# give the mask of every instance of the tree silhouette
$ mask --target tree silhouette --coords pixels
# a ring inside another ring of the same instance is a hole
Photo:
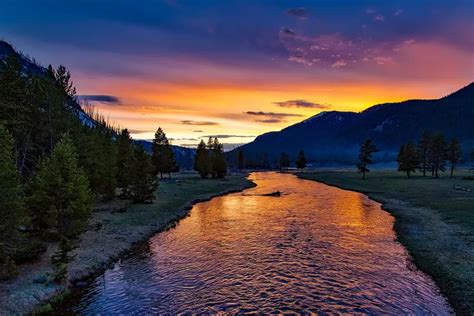
[[[369,139],[367,139],[361,146],[358,158],[358,162],[357,166],[359,174],[360,173],[362,173],[363,177],[361,178],[366,179],[366,173],[371,171],[368,168],[369,165],[372,164],[372,154],[376,152],[378,152],[378,150],[375,144]]]
[[[307,161],[306,160],[303,149],[302,151],[301,149],[300,151],[295,162],[297,168],[300,169],[304,169],[306,166]]]
[[[210,164],[210,159],[208,151],[206,145],[202,139],[198,146],[196,152],[194,164],[194,170],[195,170],[200,173],[201,178],[206,178],[211,171]]]
[[[223,146],[218,140],[216,136],[212,142],[212,145],[209,149],[212,153],[210,157],[212,157],[212,175],[213,177],[222,178],[227,174],[227,165],[224,154],[223,150]]]
[[[401,146],[397,159],[398,165],[398,171],[406,172],[408,178],[410,178],[411,172],[416,172],[416,170],[419,166],[420,163],[416,147],[411,141],[406,144]]]
[[[454,173],[455,165],[459,163],[462,157],[462,149],[460,144],[457,138],[452,138],[452,139],[448,146],[447,151],[447,159],[449,162],[451,166],[450,171],[450,177],[452,178]]]
[[[429,153],[432,139],[430,134],[426,131],[424,131],[419,141],[418,146],[418,154],[420,162],[420,168],[423,174],[423,176],[426,176],[426,171],[428,170],[429,164]]]
[[[432,170],[432,176],[439,178],[439,171],[443,172],[445,171],[447,155],[447,144],[443,134],[442,133],[438,133],[433,136],[430,147],[429,154],[430,166]]]
[[[173,151],[170,143],[162,129],[158,128],[155,135],[152,145],[152,161],[156,175],[160,174],[160,178],[163,178],[163,173],[168,173],[169,177],[171,173],[176,171],[177,167]]]

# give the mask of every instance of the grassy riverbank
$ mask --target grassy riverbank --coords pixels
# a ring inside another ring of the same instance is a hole
[[[463,176],[472,175],[472,172],[458,172],[456,178],[451,179],[446,176],[440,179],[418,176],[408,179],[402,173],[377,171],[369,173],[367,180],[362,180],[358,173],[346,171],[298,172],[300,178],[319,181],[346,189],[362,192],[383,204],[383,208],[392,214],[396,219],[395,229],[401,242],[405,245],[413,257],[416,265],[421,269],[432,276],[448,299],[458,314],[474,315],[474,181],[462,180]],[[453,189],[455,185],[471,189],[471,193]]]
[[[96,204],[87,230],[80,237],[77,248],[73,252],[74,259],[70,263],[68,267],[68,284],[76,284],[82,280],[102,272],[134,245],[144,241],[155,233],[175,225],[178,220],[187,215],[189,210],[195,202],[207,200],[215,196],[251,187],[255,184],[245,178],[245,174],[231,175],[223,179],[210,179],[202,180],[197,175],[181,174],[170,180],[161,181],[159,188],[155,194],[156,199],[153,204],[132,204],[122,201],[118,201]],[[16,279],[5,282],[0,282],[0,314],[23,314],[31,311],[42,303],[64,291],[66,287],[53,284],[47,285],[42,282],[46,274],[53,271],[49,260],[56,245],[51,245],[39,261],[20,267],[20,275]]]

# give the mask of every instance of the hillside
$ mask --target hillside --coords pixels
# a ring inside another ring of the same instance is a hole
[[[281,152],[287,152],[293,160],[299,150],[303,149],[310,162],[324,165],[339,164],[351,164],[356,160],[359,143],[368,138],[373,139],[381,151],[376,156],[376,162],[387,162],[394,161],[400,145],[411,139],[417,139],[424,130],[434,132],[442,131],[448,138],[455,137],[460,139],[466,150],[474,144],[474,82],[465,87],[443,98],[432,100],[410,100],[398,103],[388,103],[373,106],[359,113],[334,111],[322,112],[306,120],[288,127],[280,131],[267,133],[259,136],[252,142],[242,146],[228,153],[229,160],[236,161],[236,157],[239,150],[243,150],[247,161],[259,161],[265,155],[270,163],[278,158]]]
[[[25,74],[27,73],[42,74],[46,73],[46,69],[40,65],[33,59],[17,51],[8,43],[4,41],[0,41],[0,62],[12,54],[16,54],[21,62],[22,70]],[[173,151],[178,165],[181,169],[188,170],[193,168],[194,156],[194,150],[179,146],[173,146]],[[70,102],[69,107],[72,111],[79,119],[83,125],[91,128],[96,127],[99,123],[82,109],[78,102],[72,101],[74,102]],[[147,141],[134,141],[137,143],[141,144],[148,153],[151,153],[151,143]]]

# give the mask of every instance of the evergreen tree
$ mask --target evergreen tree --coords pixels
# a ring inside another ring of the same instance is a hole
[[[134,159],[133,142],[127,129],[123,129],[120,134],[117,141],[117,185],[123,189],[122,197],[129,197],[130,193],[129,191],[133,181],[134,173]]]
[[[304,169],[306,166],[307,162],[305,157],[304,152],[305,151],[301,150],[300,151],[295,162],[297,168],[300,169]]]
[[[245,161],[244,154],[242,150],[240,150],[238,154],[238,170],[242,170],[245,169]]]
[[[56,69],[55,76],[56,82],[59,87],[62,91],[64,91],[66,97],[69,97],[70,99],[74,99],[76,94],[76,90],[71,79],[71,75],[69,71],[67,70],[65,66],[61,65]]]
[[[418,155],[420,162],[420,167],[421,171],[423,174],[423,176],[426,176],[426,171],[428,170],[429,166],[429,154],[431,143],[431,136],[428,132],[424,131],[419,141],[418,146]]]
[[[290,164],[290,160],[288,154],[284,152],[280,154],[280,162],[279,160],[280,168],[282,169],[289,168]]]
[[[0,269],[4,266],[10,266],[8,257],[13,255],[15,245],[11,243],[15,240],[14,235],[16,235],[18,225],[22,220],[24,216],[24,206],[22,193],[22,189],[20,184],[19,177],[14,161],[13,149],[14,145],[13,139],[4,126],[0,124],[0,214]],[[2,278],[1,274],[0,272],[0,278]]]
[[[214,177],[215,179],[214,164],[215,160],[214,155],[215,153],[213,149],[214,149],[214,142],[212,137],[209,137],[208,140],[207,145],[208,159],[208,167],[209,173],[213,179]]]
[[[452,178],[454,173],[455,165],[459,163],[462,157],[462,149],[458,139],[454,138],[452,138],[452,139],[448,146],[447,151],[447,159],[449,162],[451,166],[450,171],[450,177]]]
[[[31,143],[32,129],[35,125],[34,121],[34,116],[32,112],[32,105],[30,102],[31,91],[29,91],[27,78],[22,74],[21,63],[17,55],[13,54],[6,58],[4,62],[0,63],[0,121],[5,122],[6,127],[12,135],[15,142],[14,147],[17,168],[22,175],[28,155]]]
[[[75,137],[78,148],[82,148],[79,152],[79,162],[85,171],[89,181],[92,191],[104,200],[109,200],[115,197],[115,192],[117,185],[117,146],[112,137],[112,133],[106,129],[96,128],[91,130],[87,128],[85,132],[78,133]]]
[[[137,203],[150,202],[153,200],[154,185],[153,184],[153,168],[150,157],[145,151],[142,146],[135,146],[134,153],[135,164],[134,162],[135,169],[131,192],[132,200]]]
[[[87,179],[82,169],[78,165],[78,161],[76,151],[70,139],[65,135],[55,147],[50,158],[46,159],[42,162],[38,171],[33,180],[32,189],[32,194],[29,200],[29,204],[32,220],[36,227],[43,229],[47,229],[56,228],[60,236],[73,237],[80,233],[86,222],[91,211],[91,204],[92,200],[88,185]]]
[[[408,178],[410,178],[411,172],[416,172],[416,170],[420,164],[418,155],[417,150],[415,146],[411,141],[406,144],[401,146],[397,159],[398,165],[398,171],[406,172]]]
[[[213,141],[211,151],[212,149],[212,173],[213,177],[222,178],[227,174],[227,165],[225,157],[223,150],[223,146],[218,140],[216,136]]]
[[[369,165],[372,164],[372,154],[376,152],[378,152],[378,150],[375,144],[369,139],[367,139],[361,146],[358,158],[358,162],[357,166],[359,174],[360,173],[362,173],[363,177],[361,178],[365,179],[366,177],[366,173],[370,171],[368,168]]]
[[[443,172],[445,171],[447,155],[447,143],[445,139],[443,134],[438,133],[433,136],[429,152],[429,157],[430,165],[432,172],[432,176],[439,178],[439,171]]]
[[[206,178],[210,172],[210,160],[208,151],[206,145],[202,139],[198,146],[196,152],[194,164],[194,170],[195,170],[200,173],[201,178]]]
[[[152,156],[152,160],[155,172],[155,176],[159,174],[162,179],[164,173],[168,173],[170,177],[170,172],[175,172],[177,168],[175,159],[173,151],[170,143],[162,129],[159,127],[155,134],[155,136],[152,145],[152,149],[153,153]]]

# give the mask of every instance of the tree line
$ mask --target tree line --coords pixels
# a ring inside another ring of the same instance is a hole
[[[261,163],[257,163],[251,160],[246,160],[245,155],[243,150],[239,150],[237,158],[237,169],[240,170],[251,168],[258,169],[272,169],[270,162],[268,160],[268,155],[264,153],[262,157]],[[279,159],[274,161],[273,165],[281,170],[290,168],[292,162],[288,153],[282,152],[279,157]],[[307,162],[305,155],[303,150],[300,150],[297,155],[294,163],[297,169],[302,169],[306,168]]]
[[[91,213],[93,199],[111,199],[117,197],[130,199],[136,202],[147,202],[152,199],[154,183],[153,178],[155,170],[150,156],[140,147],[135,145],[127,129],[120,130],[92,110],[85,114],[78,103],[70,72],[63,65],[55,69],[50,65],[42,72],[24,72],[20,57],[13,53],[0,63],[0,218],[0,278],[5,278],[15,274],[15,263],[30,259],[45,249],[44,242],[61,241],[60,252],[70,248],[70,243],[84,228]]]
[[[227,164],[223,150],[223,145],[218,141],[217,137],[209,137],[207,144],[202,140],[198,145],[196,152],[194,166],[194,170],[198,172],[203,179],[208,177],[209,175],[213,178],[222,178],[226,176],[227,172]]]
[[[424,131],[416,144],[412,140],[400,146],[399,152],[397,156],[398,171],[405,172],[409,179],[413,172],[420,171],[424,177],[428,174],[435,178],[439,178],[441,172],[445,172],[449,167],[450,177],[454,177],[454,172],[458,164],[461,162],[463,155],[461,144],[457,138],[453,138],[448,142],[442,133],[431,133]],[[357,167],[358,171],[362,174],[362,178],[366,179],[366,173],[370,171],[368,167],[373,163],[372,155],[379,151],[376,145],[369,139],[360,145]],[[471,154],[472,159],[474,162],[474,148]]]

